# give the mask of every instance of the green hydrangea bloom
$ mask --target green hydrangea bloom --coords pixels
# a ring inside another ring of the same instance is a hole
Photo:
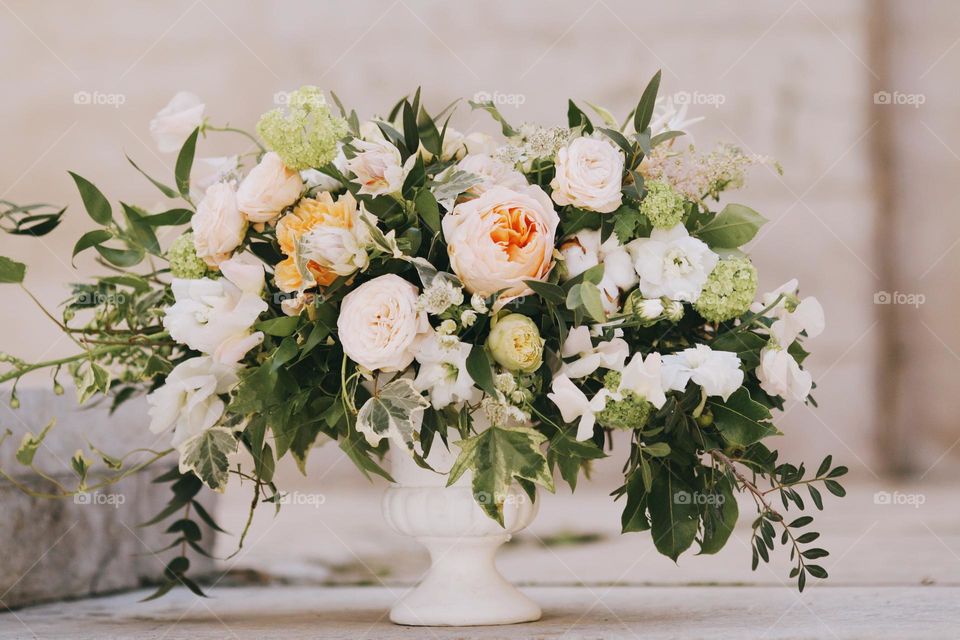
[[[208,268],[204,261],[197,256],[192,232],[187,232],[176,239],[169,249],[166,256],[169,262],[172,275],[177,278],[190,279],[200,279],[208,274]]]
[[[644,398],[631,391],[623,391],[621,400],[608,400],[604,409],[596,414],[596,420],[602,426],[608,428],[627,430],[639,429],[646,425],[652,412],[652,405]],[[604,386],[611,391],[616,391],[620,384],[621,374],[615,371],[608,371],[604,378]]]
[[[757,271],[748,258],[731,258],[719,261],[709,276],[700,296],[694,305],[695,309],[707,320],[713,322],[720,322],[736,318],[747,311],[754,299],[757,289]]]
[[[257,131],[271,149],[278,153],[286,166],[295,170],[320,167],[333,160],[337,152],[337,141],[348,133],[347,121],[331,113],[321,89],[313,86],[304,86],[288,95],[287,109],[277,108],[262,115],[257,125]]]
[[[655,228],[664,229],[669,229],[677,225],[682,219],[684,212],[684,198],[667,183],[655,180],[645,183],[647,193],[640,205],[640,211],[651,223]]]

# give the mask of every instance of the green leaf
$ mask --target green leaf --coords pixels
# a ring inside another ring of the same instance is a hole
[[[700,554],[714,554],[724,547],[730,536],[736,524],[739,514],[739,508],[732,488],[732,484],[728,477],[724,477],[717,485],[716,490],[709,496],[715,498],[703,506],[702,520],[703,524],[703,538],[700,544]]]
[[[121,202],[121,204],[128,226],[126,230],[127,235],[138,245],[147,252],[153,255],[160,255],[160,247],[155,233],[150,225],[145,222],[146,217],[134,207]]]
[[[493,379],[492,364],[484,346],[479,344],[473,346],[471,351],[466,360],[467,371],[478,387],[490,396],[496,397],[496,391]]]
[[[156,180],[149,175],[142,169],[127,155],[127,159],[133,167],[143,175],[167,197],[170,198],[174,198],[178,196],[177,191],[166,185]]]
[[[72,259],[81,252],[89,248],[100,244],[113,238],[112,232],[104,229],[96,229],[83,234],[73,248]]]
[[[449,473],[448,486],[453,485],[467,470],[471,471],[473,476],[472,485],[475,500],[486,514],[503,526],[503,508],[514,482],[520,480],[535,482],[553,492],[554,486],[548,463],[540,447],[546,440],[545,435],[526,427],[507,428],[494,426],[476,435],[456,443],[460,448],[460,453]]]
[[[727,351],[736,353],[745,369],[753,369],[760,365],[760,353],[769,341],[769,338],[750,332],[743,332],[729,331],[718,336],[710,346],[713,350]]]
[[[694,493],[686,484],[678,480],[668,466],[666,474],[661,474],[655,482],[649,496],[649,511],[651,519],[651,533],[655,545],[659,552],[675,561],[693,542],[697,533],[699,521],[698,507],[693,499]]]
[[[551,283],[534,280],[525,280],[525,284],[530,287],[533,291],[547,302],[555,304],[564,304],[566,300],[566,294],[561,286]]]
[[[55,425],[55,420],[51,420],[44,428],[38,436],[35,436],[31,433],[25,433],[17,450],[15,456],[18,462],[25,466],[31,466],[36,453],[50,430]]]
[[[10,283],[17,284],[22,283],[25,277],[26,265],[3,256],[0,256],[0,283]]]
[[[394,443],[402,444],[412,451],[414,443],[415,420],[430,404],[409,378],[402,378],[390,382],[364,404],[358,413],[356,425],[357,431],[363,434],[371,446],[377,446],[381,439],[387,437]]]
[[[507,137],[512,137],[517,135],[518,133],[504,118],[499,112],[496,106],[490,101],[476,102],[472,100],[468,102],[472,109],[482,109],[488,112],[501,126],[502,134]]]
[[[210,488],[221,493],[226,485],[228,477],[228,456],[236,452],[237,448],[237,439],[231,430],[224,427],[213,427],[185,442],[181,447],[180,472],[185,473],[191,471]]]
[[[579,474],[584,462],[588,460],[597,459],[605,457],[605,453],[591,441],[578,441],[566,432],[560,431],[551,439],[548,451],[548,461],[557,463],[563,478],[570,486],[573,492],[576,488]]]
[[[634,129],[637,134],[641,133],[647,129],[652,118],[661,77],[661,71],[658,70],[649,82],[642,95],[634,114]]]
[[[745,244],[751,240],[766,221],[764,217],[752,209],[743,205],[731,204],[725,206],[723,210],[693,234],[713,248],[735,249]]]
[[[621,527],[622,533],[646,531],[650,529],[650,523],[647,513],[649,495],[639,471],[634,471],[627,481],[626,486],[627,501],[621,516]]]
[[[90,182],[84,178],[72,172],[69,172],[73,179],[81,195],[86,210],[89,216],[95,221],[102,225],[109,225],[112,220],[112,208],[109,202],[100,190]]]
[[[285,337],[293,334],[296,330],[299,324],[300,320],[299,316],[284,316],[259,322],[254,326],[257,330],[262,331],[268,335],[279,337]]]
[[[190,222],[193,215],[193,211],[182,208],[175,208],[157,214],[146,216],[142,218],[143,222],[153,227],[160,226],[179,226]]]
[[[589,118],[572,100],[568,100],[568,126],[572,129],[583,125],[583,133],[586,135],[592,134],[594,128]]]
[[[407,149],[412,153],[416,153],[420,146],[420,142],[415,110],[409,101],[404,100],[402,110],[404,143]],[[417,102],[419,97],[419,88],[417,94]]]
[[[428,228],[435,234],[441,231],[441,221],[439,207],[436,199],[429,189],[420,189],[415,198],[415,206],[418,213]]]
[[[180,150],[175,166],[175,182],[178,190],[181,196],[189,201],[190,179],[190,175],[194,159],[196,144],[199,132],[199,126],[190,135],[186,140]]]
[[[133,266],[139,263],[143,260],[145,254],[143,250],[139,248],[129,249],[118,249],[107,247],[100,245],[95,245],[96,251],[107,261],[114,266],[123,267],[128,267]]]
[[[745,447],[755,443],[768,436],[781,434],[770,421],[772,416],[769,410],[763,405],[753,400],[746,388],[741,387],[731,395],[725,403],[715,400],[708,401],[714,417],[714,422],[726,441],[734,446]]]
[[[571,310],[582,310],[594,320],[598,322],[604,322],[606,318],[601,298],[602,294],[596,284],[589,282],[582,282],[571,287],[566,296],[566,307]]]
[[[642,448],[643,453],[653,457],[664,457],[669,455],[671,451],[669,444],[665,442],[657,442]]]
[[[597,114],[608,127],[618,127],[617,121],[611,113],[605,108],[586,101],[587,106]]]

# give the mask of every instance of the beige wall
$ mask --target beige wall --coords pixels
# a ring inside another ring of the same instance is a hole
[[[709,119],[693,130],[699,144],[727,139],[780,160],[787,173],[781,178],[763,168],[755,171],[749,188],[731,198],[749,203],[772,220],[752,246],[764,289],[798,276],[805,295],[817,295],[827,311],[828,331],[810,344],[820,410],[795,406],[782,421],[788,450],[812,460],[829,451],[864,473],[879,472],[874,440],[873,373],[879,349],[874,292],[895,286],[879,280],[878,256],[872,250],[875,203],[871,190],[872,74],[867,48],[868,1],[746,1],[672,3],[601,0],[594,2],[303,2],[261,3],[206,0],[153,3],[7,1],[0,9],[4,98],[0,103],[0,197],[21,201],[44,200],[72,205],[65,224],[42,243],[0,236],[2,254],[30,261],[29,286],[52,305],[64,297],[63,283],[78,278],[69,261],[71,241],[89,226],[65,170],[83,173],[116,198],[152,205],[156,192],[125,162],[124,151],[156,175],[171,174],[172,157],[155,154],[146,127],[151,116],[176,90],[189,89],[205,98],[212,121],[251,127],[260,112],[272,107],[272,93],[310,83],[332,89],[366,116],[383,109],[421,83],[428,105],[438,108],[454,98],[482,92],[523,95],[523,106],[503,108],[511,120],[563,121],[567,97],[604,104],[618,114],[629,110],[654,70],[664,69],[662,91],[721,95],[723,105],[692,107]],[[929,305],[909,313],[910,346],[930,357],[910,365],[908,376],[926,391],[911,405],[948,407],[920,413],[915,428],[926,439],[919,456],[925,469],[960,436],[944,397],[956,392],[957,354],[955,277],[960,251],[948,252],[960,231],[954,208],[960,129],[951,116],[957,100],[953,77],[960,62],[955,4],[943,0],[899,10],[897,77],[917,79],[889,89],[926,92],[929,101],[919,109],[890,105],[905,124],[896,137],[913,190],[896,204],[908,213],[903,232],[917,242],[908,252],[909,288],[928,292]],[[8,290],[0,323],[3,349],[34,359],[69,352],[69,347],[16,290]],[[122,95],[122,107],[74,104],[77,90]],[[219,137],[203,142],[203,156],[244,149],[242,141]],[[455,125],[491,129],[486,119],[461,108]],[[89,256],[79,260],[82,274],[94,269]]]

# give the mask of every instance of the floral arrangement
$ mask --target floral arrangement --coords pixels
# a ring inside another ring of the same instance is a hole
[[[828,553],[814,546],[810,515],[788,520],[781,512],[806,506],[800,488],[822,509],[820,485],[839,497],[845,491],[835,479],[847,471],[826,458],[815,472],[781,461],[767,443],[778,433],[771,416],[787,402],[813,402],[802,342],[823,331],[823,311],[814,297],[800,298],[796,280],[758,297],[756,268],[743,250],[765,220],[746,205],[728,203],[716,212],[711,204],[742,184],[748,166],[770,162],[726,145],[705,153],[684,142],[685,111],[658,97],[658,73],[624,124],[598,106],[590,116],[570,100],[567,126],[510,125],[492,103],[469,103],[494,117],[503,137],[459,133],[449,126],[453,105],[430,116],[417,90],[382,116],[365,122],[314,87],[300,88],[259,119],[255,135],[209,123],[198,98],[180,93],[150,124],[160,151],[178,151],[173,186],[144,174],[175,206],[157,213],[121,202],[119,212],[91,181],[71,173],[95,228],[78,238],[73,256],[93,250],[110,273],[75,287],[59,318],[44,310],[80,347],[76,356],[32,364],[6,354],[0,381],[16,381],[42,367],[70,374],[82,402],[101,394],[115,405],[146,391],[152,432],[170,436],[170,445],[134,465],[93,448],[72,460],[79,483],[42,494],[59,497],[97,489],[174,455],[179,463],[158,479],[174,489],[170,504],[153,522],[183,513],[169,531],[182,546],[203,553],[197,518],[217,526],[195,498],[203,487],[222,492],[233,473],[254,488],[253,504],[281,502],[273,477],[277,461],[288,454],[301,466],[317,444],[334,439],[363,473],[390,477],[380,462],[390,446],[427,468],[432,447],[458,447],[450,484],[469,470],[479,506],[502,524],[504,495],[517,484],[534,500],[537,485],[553,492],[555,471],[572,488],[623,431],[623,484],[612,495],[624,501],[623,532],[650,531],[657,549],[674,560],[695,543],[702,554],[723,548],[739,516],[735,491],[754,498],[753,564],[767,560],[777,538],[789,548],[798,585],[827,572],[812,562]],[[3,229],[15,234],[40,236],[54,229],[65,211],[7,203]],[[229,158],[194,158],[199,137],[226,131],[247,137],[252,152]],[[168,565],[158,596],[179,583],[201,591],[186,575],[190,563],[183,553]],[[0,257],[0,281],[23,284],[26,265]],[[16,457],[29,467],[46,432],[25,436]],[[107,467],[100,481],[88,473],[97,458]]]

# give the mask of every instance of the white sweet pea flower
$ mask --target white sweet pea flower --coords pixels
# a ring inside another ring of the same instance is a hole
[[[702,387],[708,396],[720,396],[725,400],[743,384],[744,373],[740,368],[740,359],[734,352],[716,351],[705,345],[699,344],[694,347],[662,357],[662,365],[663,385],[665,389],[683,391],[690,380]]]
[[[775,302],[779,296],[784,296],[776,306],[766,312],[767,316],[776,319],[770,328],[770,333],[782,347],[787,347],[793,343],[802,332],[806,332],[807,336],[813,338],[823,332],[825,325],[824,311],[818,300],[812,296],[800,300],[797,295],[798,289],[798,281],[794,278],[773,291],[765,294],[751,306],[751,311],[758,313]]]
[[[420,391],[426,391],[434,408],[440,409],[454,402],[475,402],[480,399],[481,393],[467,371],[466,360],[472,349],[471,345],[433,332],[420,339],[416,353],[416,359],[421,365],[413,385]]]
[[[402,163],[400,152],[396,147],[387,141],[379,140],[369,141],[354,139],[350,143],[358,152],[355,157],[347,161],[346,166],[356,176],[352,181],[362,186],[357,193],[375,196],[399,192],[407,175],[412,167],[416,156],[412,154],[406,164]]]
[[[709,275],[719,260],[719,256],[700,240],[689,236],[687,230],[681,223],[668,230],[654,229],[649,238],[639,238],[628,243],[627,247],[634,262],[634,266],[639,277],[639,288],[644,297],[651,298],[664,296],[675,301],[696,302]]]
[[[621,374],[621,380],[618,388],[618,392],[630,391],[645,399],[658,409],[664,405],[666,399],[662,376],[662,360],[659,353],[654,352],[643,358],[641,354],[635,354],[624,368]]]
[[[241,254],[219,265],[224,277],[214,280],[209,278],[193,279],[173,279],[172,288],[176,301],[166,311],[162,322],[173,340],[212,357],[215,362],[230,364],[238,362],[247,352],[263,340],[263,332],[251,332],[251,327],[268,306],[261,296],[264,285],[264,265],[251,254]]]
[[[228,393],[238,382],[238,365],[221,363],[208,356],[200,356],[183,361],[169,373],[163,385],[147,396],[151,432],[158,434],[174,428],[172,444],[175,448],[216,425],[224,415],[225,403],[218,395]]]
[[[689,102],[685,102],[678,107],[675,102],[673,96],[656,98],[653,117],[650,123],[650,129],[654,135],[668,131],[685,131],[689,126],[704,120],[704,117],[687,118]],[[688,139],[692,141],[692,136],[687,132]]]
[[[154,116],[149,125],[149,130],[160,152],[165,153],[178,152],[190,134],[203,122],[205,105],[197,95],[186,91],[181,91],[174,95],[170,102]]]
[[[562,365],[560,373],[572,379],[582,378],[592,373],[601,367],[618,371],[623,368],[624,363],[629,354],[629,347],[623,339],[618,337],[601,343],[594,347],[591,340],[589,327],[579,326],[570,331],[561,349],[561,357],[565,359],[577,357],[574,361]]]
[[[606,389],[601,389],[592,399],[588,399],[581,389],[564,374],[559,374],[553,379],[552,391],[546,395],[558,408],[564,421],[569,422],[579,418],[576,439],[580,441],[586,440],[592,437],[597,414],[605,408],[606,401],[610,394]]]
[[[760,364],[756,371],[757,377],[761,384],[761,388],[768,394],[803,401],[807,398],[812,387],[812,377],[810,373],[803,370],[790,353],[785,348],[778,346],[770,346],[761,350],[760,359]]]

